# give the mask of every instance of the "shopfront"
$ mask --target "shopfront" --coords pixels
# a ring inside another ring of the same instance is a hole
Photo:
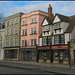
[[[68,45],[63,45],[65,46],[52,46],[53,54],[53,63],[61,63],[68,64],[69,62],[69,54]]]
[[[65,45],[61,46],[51,46],[53,47],[49,46],[51,47],[48,46],[44,47],[40,46],[42,47],[39,46],[37,49],[37,60],[38,62],[42,62],[55,63],[61,63],[68,64],[69,62],[69,54],[68,45]]]
[[[4,54],[3,59],[6,60],[18,60],[19,58],[19,48],[16,49],[16,48],[12,49],[6,49],[4,50]]]
[[[37,56],[38,55],[37,57],[39,58],[37,58],[38,62],[46,62],[51,63],[52,61],[52,51],[51,51],[49,46],[47,47],[38,47],[37,54],[38,52]]]
[[[32,61],[36,60],[36,49],[34,48],[21,48],[19,52],[19,60],[30,61]]]

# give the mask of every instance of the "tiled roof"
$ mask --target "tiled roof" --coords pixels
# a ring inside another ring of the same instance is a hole
[[[56,13],[55,17],[57,15],[61,21],[68,22],[69,22],[69,18],[70,17],[66,16]]]
[[[71,33],[75,25],[75,15],[71,16],[69,18],[69,25],[65,32],[66,33]]]

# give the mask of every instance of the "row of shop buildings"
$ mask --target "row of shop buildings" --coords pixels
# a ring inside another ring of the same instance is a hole
[[[75,29],[75,15],[71,16],[66,16],[59,14],[56,13],[55,16],[52,14],[52,8],[50,4],[48,8],[48,13],[39,10],[30,12],[29,14],[25,14],[21,12],[10,16],[5,18],[5,26],[4,33],[1,33],[5,35],[0,35],[1,38],[5,40],[3,42],[2,44],[4,45],[1,50],[2,52],[3,50],[3,54],[1,51],[2,56],[0,56],[4,60],[16,60],[33,61],[41,62],[56,63],[66,63],[68,64],[70,60],[70,55],[71,57],[71,59],[74,64],[75,60],[75,37],[74,33]],[[2,38],[3,37],[5,38]]]

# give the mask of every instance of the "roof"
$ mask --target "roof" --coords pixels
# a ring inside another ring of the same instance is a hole
[[[75,25],[75,15],[71,16],[69,18],[69,25],[66,30],[65,33],[71,33]]]
[[[66,16],[56,13],[54,19],[56,16],[57,15],[59,17],[60,21],[69,22],[69,18],[70,17]]]
[[[52,23],[53,19],[54,18],[50,19],[50,18],[46,16],[43,21],[41,25],[41,27],[45,19],[47,20],[48,24],[49,25],[54,23]]]

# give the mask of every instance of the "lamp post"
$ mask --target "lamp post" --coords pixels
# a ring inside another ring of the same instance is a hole
[[[69,66],[71,70],[71,58],[70,47],[70,42],[68,42],[68,46],[69,52]]]

